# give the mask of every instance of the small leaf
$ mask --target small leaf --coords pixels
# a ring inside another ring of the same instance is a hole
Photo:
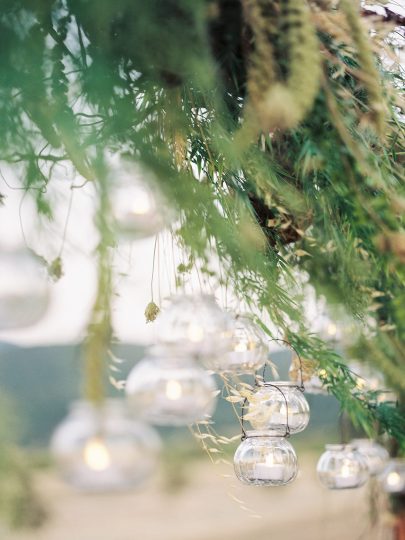
[[[109,380],[112,386],[119,390],[123,390],[125,387],[125,380],[117,381],[113,376],[109,376]]]
[[[300,249],[299,249],[295,251],[295,255],[299,257],[307,256],[311,256],[307,251]]]
[[[245,398],[241,396],[229,396],[225,398],[225,400],[231,403],[238,403],[244,401]]]

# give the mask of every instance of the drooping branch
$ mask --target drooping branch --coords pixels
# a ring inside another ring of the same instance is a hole
[[[361,12],[362,16],[369,17],[376,17],[380,20],[384,22],[393,23],[397,26],[405,27],[405,16],[401,15],[386,7],[381,7],[381,9],[384,10],[384,14],[377,12],[370,8],[362,8]]]

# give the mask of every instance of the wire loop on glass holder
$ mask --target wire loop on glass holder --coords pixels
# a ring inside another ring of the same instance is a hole
[[[297,384],[296,387],[303,392],[305,389],[303,381],[303,370],[302,359],[296,348],[288,341],[280,338],[273,338],[268,341],[273,343],[273,341],[282,343],[286,344],[289,348],[293,350],[298,358],[299,364],[300,384]],[[273,382],[270,383],[265,381],[265,376],[267,364],[265,362],[262,373],[262,377],[263,381],[262,382],[258,381],[257,377],[255,377],[255,386],[278,386]]]
[[[287,396],[280,386],[275,382],[270,382],[265,379],[267,363],[263,366],[262,376],[262,380],[260,380],[255,376],[255,388],[266,387],[275,388],[283,397],[285,404],[285,415],[286,419],[285,424],[285,432],[282,434],[273,434],[271,436],[287,438],[290,436],[291,432],[289,421],[289,409]],[[299,391],[304,392],[303,375],[302,359],[296,348],[284,339],[274,338],[268,341],[277,341],[285,344],[293,350],[296,354],[299,362],[300,384],[294,385],[292,382],[291,386],[297,388]],[[245,429],[244,422],[245,421],[244,412],[246,405],[249,400],[245,398],[242,405],[241,417],[242,441],[249,437],[267,437],[270,435],[265,431],[262,432],[258,431],[248,435]]]

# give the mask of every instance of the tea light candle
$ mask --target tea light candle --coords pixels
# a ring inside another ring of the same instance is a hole
[[[257,479],[262,480],[282,480],[284,473],[284,466],[281,464],[274,463],[274,459],[272,455],[268,455],[264,463],[259,463],[255,464],[254,470],[254,474]]]
[[[349,488],[357,486],[357,478],[351,468],[347,465],[343,465],[340,472],[336,477],[336,487],[341,488]]]

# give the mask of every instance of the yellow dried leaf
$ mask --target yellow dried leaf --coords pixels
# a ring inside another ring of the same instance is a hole
[[[231,403],[239,403],[243,401],[244,401],[245,398],[241,396],[229,396],[225,398],[225,400]]]
[[[295,251],[295,255],[299,257],[307,256],[311,256],[308,252],[304,250],[299,249]]]

